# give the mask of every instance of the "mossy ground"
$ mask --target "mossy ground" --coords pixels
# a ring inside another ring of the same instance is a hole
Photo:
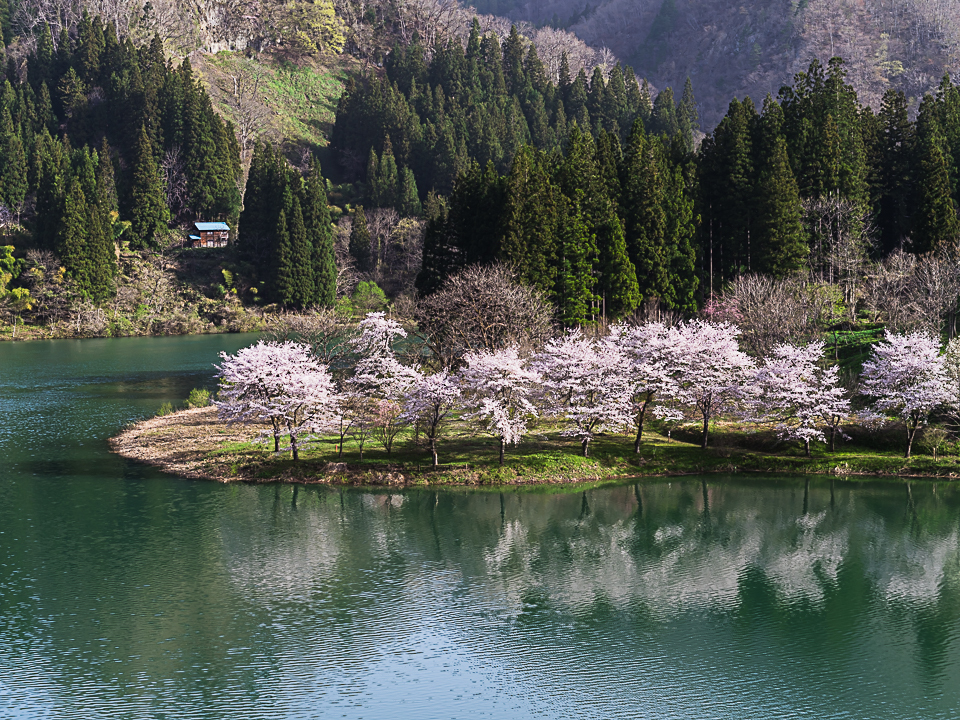
[[[594,439],[588,459],[581,456],[578,441],[560,436],[558,426],[544,424],[517,446],[509,448],[503,465],[499,465],[497,440],[474,432],[467,425],[455,425],[439,445],[440,466],[431,468],[429,453],[407,433],[398,438],[391,454],[371,439],[365,444],[362,461],[357,443],[348,439],[340,455],[337,437],[323,437],[301,452],[300,460],[294,463],[289,452],[276,454],[268,447],[256,442],[234,443],[213,449],[208,458],[229,457],[234,476],[263,482],[273,480],[362,484],[460,485],[603,483],[627,477],[725,473],[825,474],[856,477],[901,476],[960,477],[960,457],[950,454],[937,456],[917,453],[907,460],[899,443],[883,450],[847,442],[831,453],[822,444],[814,446],[810,458],[796,445],[777,443],[772,437],[735,425],[722,425],[712,431],[710,448],[702,450],[692,431],[679,431],[680,438],[669,438],[657,432],[645,433],[640,454],[634,454],[631,435],[607,434]],[[761,450],[755,446],[767,443],[776,447]]]

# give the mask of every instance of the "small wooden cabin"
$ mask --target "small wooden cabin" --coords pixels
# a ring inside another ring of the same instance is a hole
[[[190,247],[225,247],[228,243],[230,227],[223,222],[194,222],[195,234],[190,234],[189,239]]]

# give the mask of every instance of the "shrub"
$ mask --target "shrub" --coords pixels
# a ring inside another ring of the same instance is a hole
[[[160,407],[156,415],[160,417],[174,413],[175,409],[171,402],[164,402]]]
[[[208,389],[195,388],[191,390],[185,403],[187,408],[198,408],[210,406],[210,393]]]

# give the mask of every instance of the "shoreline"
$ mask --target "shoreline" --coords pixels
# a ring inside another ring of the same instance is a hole
[[[609,464],[593,458],[587,461],[566,452],[570,464],[547,467],[524,467],[524,456],[514,456],[512,465],[446,463],[435,469],[425,464],[380,461],[359,463],[309,459],[294,463],[266,448],[253,450],[249,446],[264,427],[256,424],[227,424],[216,419],[216,407],[180,410],[171,414],[144,419],[127,427],[108,441],[112,453],[143,463],[180,478],[232,483],[268,484],[272,483],[410,487],[437,486],[577,486],[614,483],[632,478],[679,477],[716,474],[814,475],[854,479],[885,479],[953,481],[960,479],[960,459],[934,461],[927,458],[900,459],[875,454],[874,469],[852,469],[842,456],[829,457],[831,469],[796,456],[764,454],[749,451],[703,455],[695,465],[685,464],[680,457],[660,457],[658,461],[640,457]],[[676,455],[688,449],[685,445],[653,445],[651,456]],[[883,463],[900,466],[895,472],[883,471]],[[927,467],[907,467],[914,462]]]

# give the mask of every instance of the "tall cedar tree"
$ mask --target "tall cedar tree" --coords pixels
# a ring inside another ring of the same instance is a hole
[[[132,243],[137,247],[150,247],[155,245],[160,234],[165,231],[168,215],[163,184],[154,156],[153,146],[145,126],[141,126],[140,136],[138,140],[130,191]]]
[[[957,252],[960,248],[960,222],[953,196],[950,174],[950,156],[944,149],[946,142],[937,117],[933,98],[928,96],[921,104],[917,135],[918,153],[916,174],[917,178],[916,220],[912,237],[912,249],[917,253],[934,252]]]
[[[358,271],[369,272],[373,266],[371,239],[363,207],[358,205],[354,213],[348,247],[349,253],[356,263]]]
[[[783,115],[780,106],[768,96],[760,120],[758,144],[759,148],[755,242],[758,270],[776,277],[781,277],[797,271],[802,267],[808,253],[801,219],[799,191],[790,167],[785,138],[782,132]]]

